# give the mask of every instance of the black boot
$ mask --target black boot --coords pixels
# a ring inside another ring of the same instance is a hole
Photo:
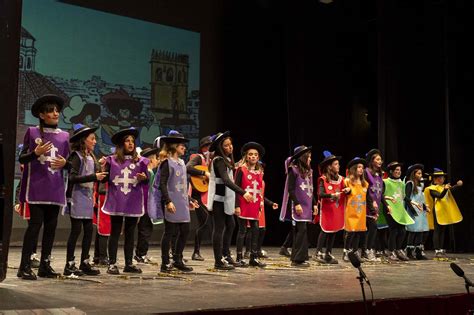
[[[160,268],[160,272],[165,273],[169,273],[173,271],[174,269],[172,264],[168,263],[162,263]]]
[[[192,260],[200,261],[204,261],[204,258],[200,255],[200,251],[194,251],[192,255]]]
[[[235,263],[233,264],[235,267],[239,267],[243,268],[248,267],[248,264],[244,261],[242,253],[237,253],[237,259]],[[228,262],[230,263],[229,260]]]
[[[262,268],[266,267],[266,264],[262,262],[260,262],[258,258],[258,254],[256,253],[251,253],[250,255],[250,259],[249,264],[250,266]]]
[[[142,273],[142,270],[136,266],[134,265],[133,265],[132,261],[128,261],[130,262],[126,262],[126,264],[123,270],[123,272],[130,273]]]
[[[119,275],[120,273],[116,264],[115,263],[111,263],[108,267],[107,269],[107,273],[113,275]]]
[[[426,260],[428,259],[424,253],[421,246],[416,246],[415,249],[416,259],[419,260]]]
[[[80,265],[79,268],[84,274],[92,276],[95,276],[100,274],[100,270],[94,267],[89,263],[89,259],[85,259]]]
[[[31,268],[39,268],[40,262],[41,261],[37,258],[37,254],[35,253],[33,253],[30,258],[30,264]]]
[[[415,254],[414,250],[415,250],[414,246],[407,246],[406,249],[407,257],[412,260],[415,260],[416,258],[414,254]]]
[[[338,260],[330,253],[332,252],[326,252],[325,257],[324,255],[324,260],[325,260],[327,264],[338,264]]]
[[[60,276],[60,274],[55,272],[53,268],[51,267],[50,262],[49,260],[42,260],[39,267],[38,271],[38,275],[39,277],[48,278],[56,278]]]
[[[67,262],[64,268],[63,275],[68,276],[73,275],[77,276],[81,276],[85,274],[84,273],[76,267],[74,260]]]
[[[223,258],[223,259],[216,261],[214,267],[218,270],[234,270],[235,268],[234,266],[230,264]]]
[[[193,268],[186,265],[185,264],[183,261],[183,256],[181,255],[177,256],[173,260],[173,267],[183,272],[189,272],[193,271]]]
[[[23,266],[25,267],[20,266],[17,273],[17,277],[21,278],[25,280],[37,280],[36,274],[33,272],[30,265]]]
[[[287,257],[291,257],[291,253],[287,250],[289,249],[285,247],[281,247],[280,251],[279,252],[280,255]]]

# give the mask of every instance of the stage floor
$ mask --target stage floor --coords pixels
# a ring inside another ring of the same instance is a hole
[[[203,262],[187,261],[195,270],[189,274],[179,274],[174,277],[158,276],[159,264],[151,265],[139,264],[143,271],[142,275],[131,275],[122,273],[118,276],[107,275],[105,268],[101,268],[101,275],[96,277],[81,277],[77,279],[44,279],[40,278],[36,281],[28,281],[17,279],[16,274],[20,256],[20,247],[10,248],[8,276],[0,285],[0,312],[8,310],[47,309],[70,309],[74,307],[76,311],[83,311],[88,314],[123,313],[131,314],[142,313],[177,312],[208,309],[231,308],[244,308],[252,306],[361,300],[361,290],[357,279],[358,271],[349,263],[340,263],[342,249],[335,249],[335,256],[340,261],[339,265],[319,265],[312,260],[309,268],[291,268],[288,259],[278,255],[279,248],[265,248],[271,257],[265,260],[268,265],[267,269],[247,268],[239,268],[234,271],[224,272],[213,271],[212,248],[204,247],[201,254],[207,259]],[[452,294],[465,292],[463,280],[454,274],[450,267],[449,262],[429,260],[400,263],[366,263],[361,265],[371,282],[375,299],[401,298]],[[469,254],[450,255],[457,258],[456,262],[474,281],[474,262]],[[57,272],[62,272],[65,262],[65,248],[55,248],[53,266]],[[160,252],[157,248],[149,251],[155,262],[159,262]],[[191,251],[189,246],[185,253],[185,257],[189,258]],[[370,291],[366,285],[367,296],[370,300]],[[430,258],[434,252],[427,252]]]

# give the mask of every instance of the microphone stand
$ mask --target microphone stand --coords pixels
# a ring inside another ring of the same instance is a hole
[[[361,288],[363,297],[363,301],[365,309],[365,313],[368,315],[369,313],[367,304],[366,299],[365,291],[364,286],[364,276],[363,278],[360,268],[359,270],[359,276],[357,278],[359,281]]]
[[[469,310],[468,308],[468,313],[466,314],[474,314],[473,304],[472,301],[472,297],[470,293],[470,286],[467,280],[465,280],[465,287],[467,292],[467,296],[470,308]]]

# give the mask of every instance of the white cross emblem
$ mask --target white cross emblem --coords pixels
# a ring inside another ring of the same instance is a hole
[[[58,148],[54,146],[54,144],[53,143],[50,152],[49,150],[49,155],[47,156],[43,154],[41,155],[37,158],[39,162],[43,165],[47,162],[50,162],[50,164],[52,160],[56,158],[56,153],[58,150]],[[48,171],[49,171],[53,174],[59,171],[56,169],[52,169],[50,165],[48,167]]]
[[[131,187],[130,189],[129,185],[133,185],[135,188],[138,182],[136,176],[130,177],[128,176],[131,174],[131,170],[129,168],[125,168],[121,170],[122,175],[124,176],[120,178],[117,174],[113,180],[113,183],[117,186],[119,186],[120,184],[124,185],[119,189],[126,195],[130,192],[131,192]]]
[[[362,211],[362,206],[363,206],[367,203],[364,201],[362,201],[362,195],[358,194],[360,195],[356,195],[357,200],[352,199],[350,203],[352,207],[356,207],[356,211],[359,215]]]
[[[393,194],[393,198],[398,201],[401,200],[402,194],[400,189],[396,189],[398,190]]]
[[[257,196],[259,194],[261,194],[261,190],[259,189],[257,189],[259,184],[258,181],[254,180],[253,182],[252,180],[253,188],[249,187],[251,186],[247,186],[245,189],[245,191],[250,193],[253,194],[253,202],[256,203],[258,199]]]
[[[313,186],[308,177],[306,177],[304,182],[300,184],[300,187],[304,192],[307,188],[306,194],[309,196],[307,197],[311,197],[313,193]]]
[[[371,188],[372,192],[374,192],[377,196],[378,198],[381,194],[382,190],[382,184],[381,186],[380,182],[376,182]]]
[[[177,192],[181,192],[183,196],[186,196],[187,192],[186,191],[187,186],[185,181],[182,181],[178,182],[175,186],[175,187],[177,191]]]

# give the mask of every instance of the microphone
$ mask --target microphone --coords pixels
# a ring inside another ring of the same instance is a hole
[[[474,287],[474,285],[471,281],[471,280],[466,277],[463,270],[458,265],[453,262],[450,265],[451,268],[454,272],[458,276],[463,278],[468,286],[473,287]]]
[[[361,264],[359,259],[353,251],[352,251],[348,253],[348,256],[352,265],[359,270],[360,275],[370,286],[370,282],[365,273],[360,266]]]

